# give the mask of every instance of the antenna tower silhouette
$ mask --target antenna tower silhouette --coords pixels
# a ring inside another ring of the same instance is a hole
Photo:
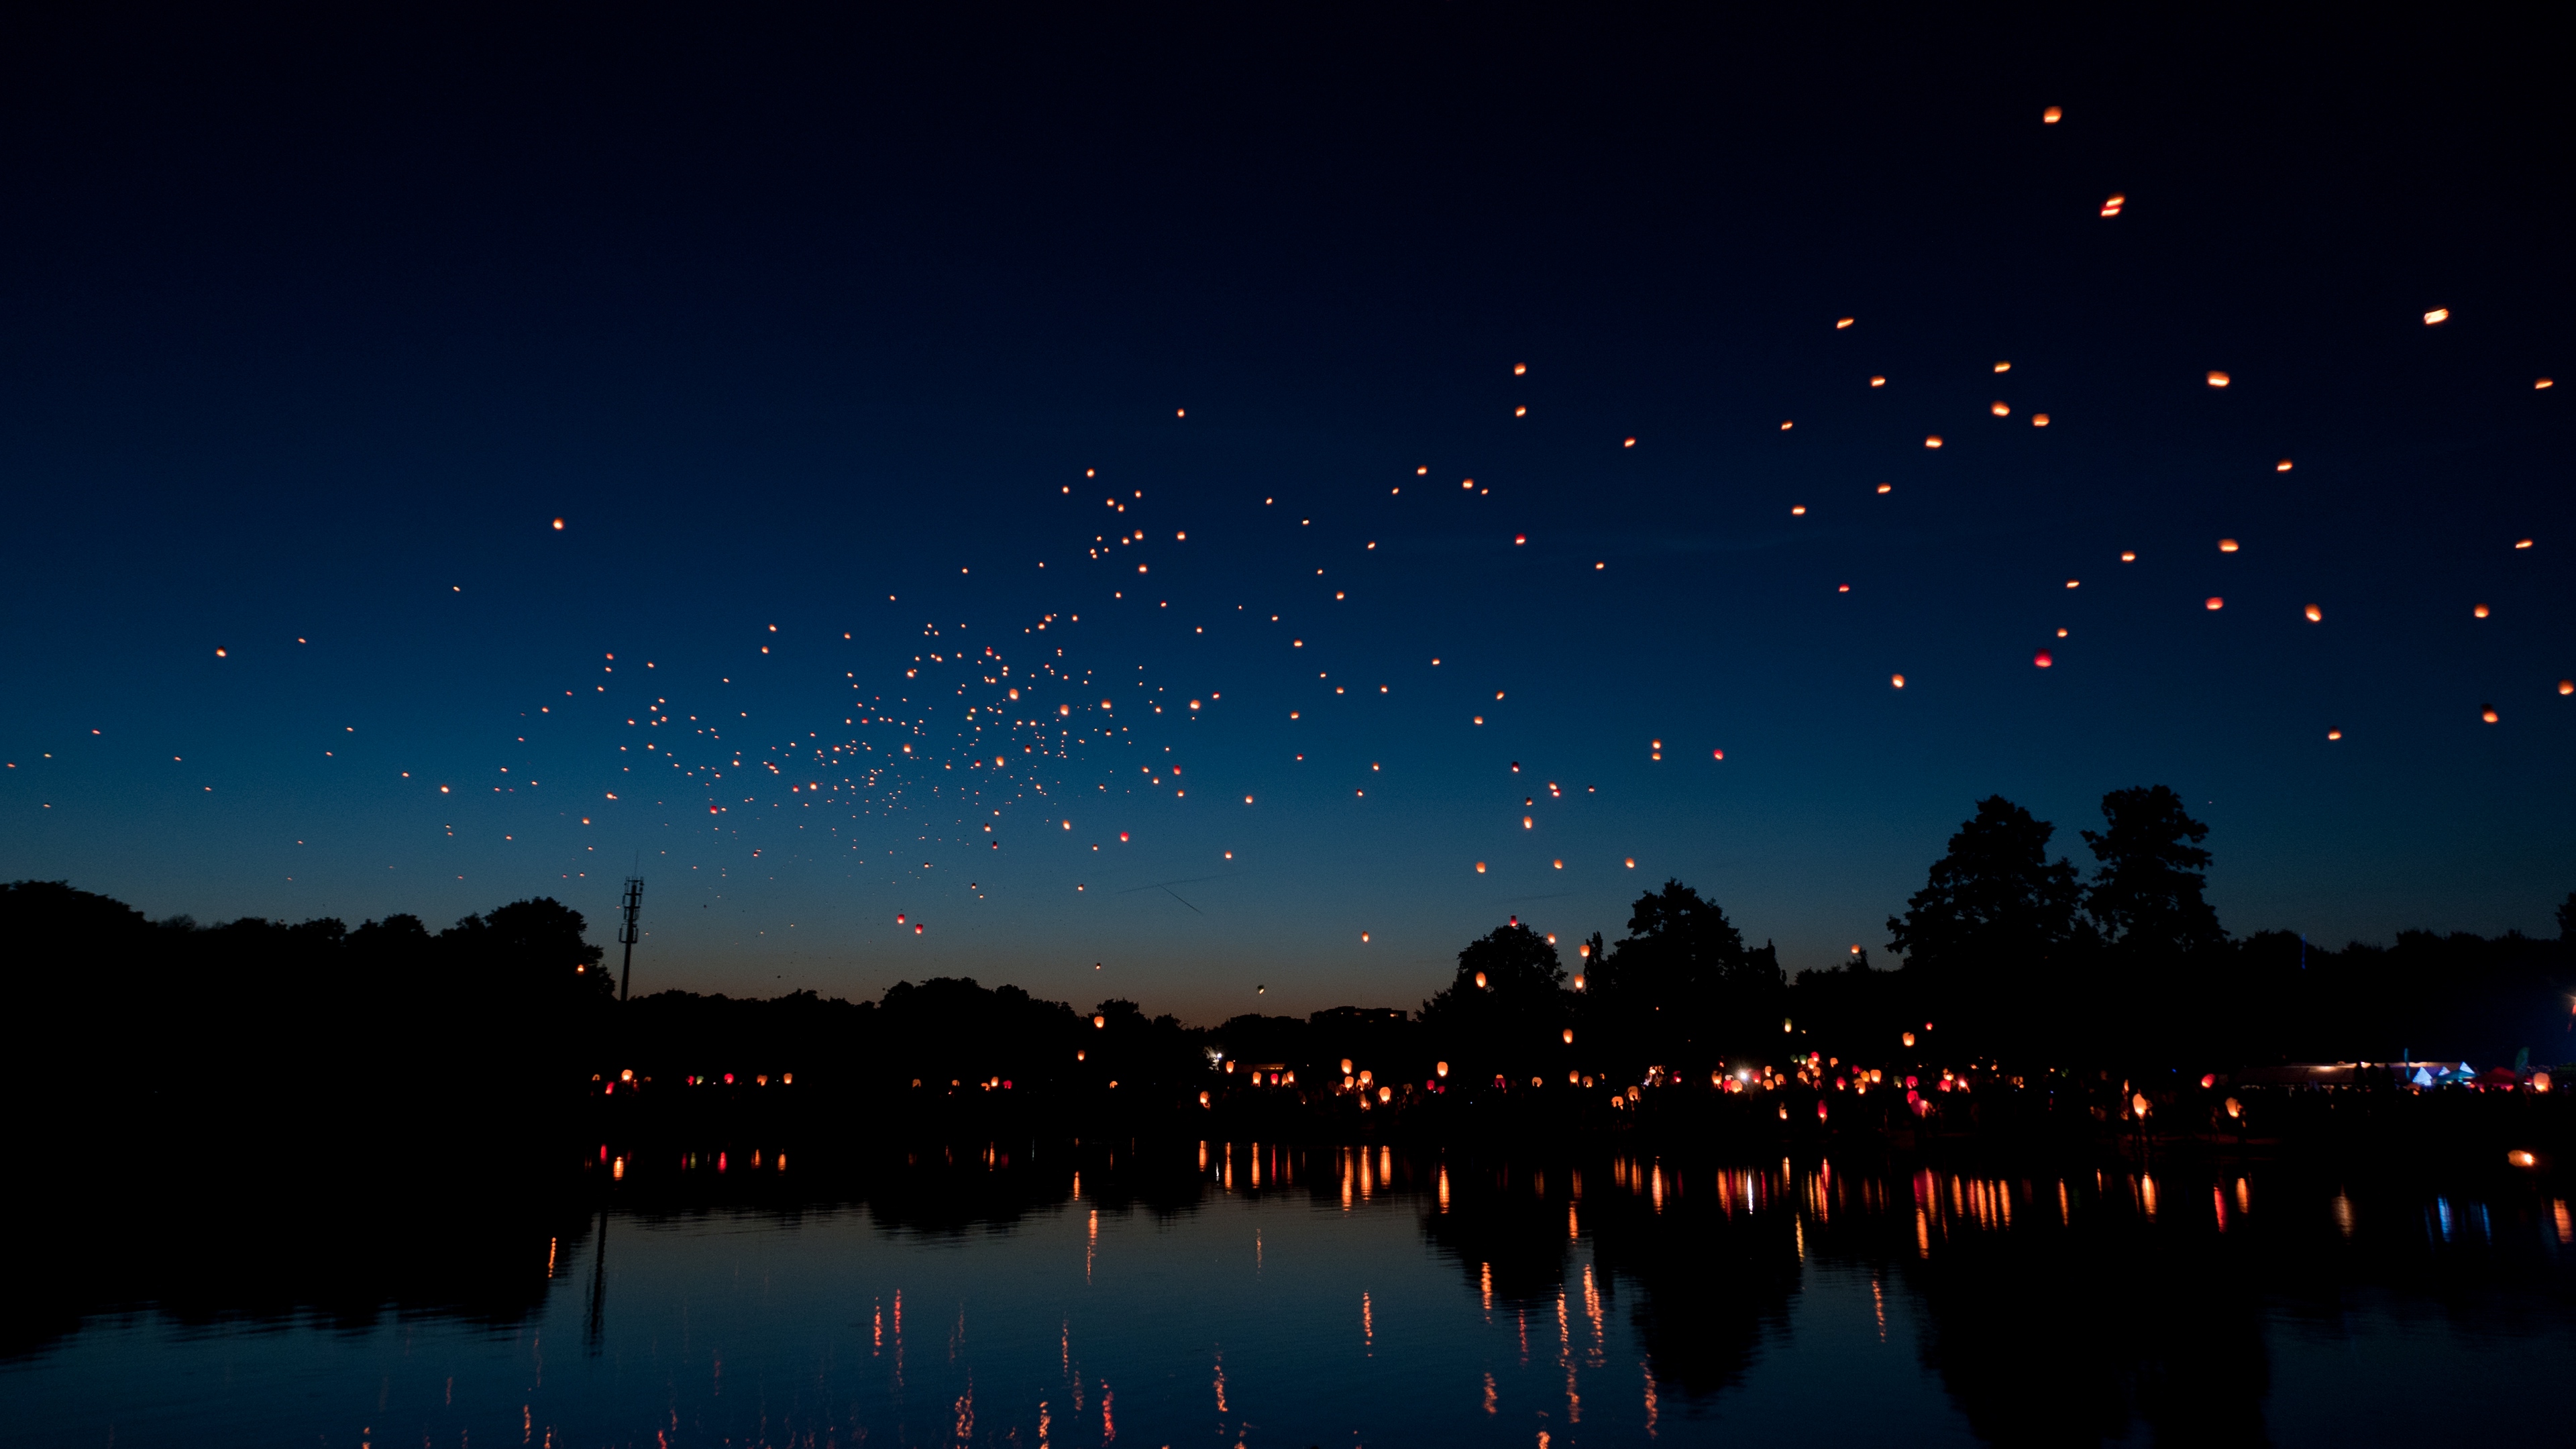
[[[621,904],[623,919],[617,938],[624,948],[624,964],[621,972],[620,1001],[627,999],[631,985],[632,950],[640,935],[638,924],[644,882],[642,876],[627,877]]]

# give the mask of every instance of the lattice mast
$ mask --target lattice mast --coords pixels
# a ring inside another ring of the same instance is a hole
[[[622,922],[617,938],[624,948],[624,963],[621,971],[620,1000],[626,1000],[630,991],[633,948],[640,935],[638,924],[644,882],[641,876],[631,876],[626,879],[621,903]]]

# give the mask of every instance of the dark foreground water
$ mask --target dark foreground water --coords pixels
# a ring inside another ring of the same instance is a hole
[[[1110,1151],[1021,1144],[934,1149],[833,1168],[737,1150],[609,1161],[550,1205],[348,1233],[390,1211],[374,1192],[252,1209],[273,1231],[227,1229],[121,1277],[112,1245],[17,1242],[22,1266],[57,1254],[44,1281],[69,1298],[20,1313],[0,1375],[9,1444],[248,1444],[440,1449],[511,1445],[1318,1445],[1741,1443],[2214,1443],[2563,1442],[2576,1411],[2576,1221],[2549,1185],[2508,1171],[2464,1183],[2215,1164],[1953,1171],[1850,1161],[1501,1160],[1215,1143]]]

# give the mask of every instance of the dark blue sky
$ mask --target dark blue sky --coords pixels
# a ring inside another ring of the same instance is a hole
[[[2237,22],[1820,19],[1807,29],[1721,26],[1653,12],[1435,7],[1411,11],[954,15],[935,30],[610,13],[548,31],[519,20],[20,18],[0,109],[0,471],[9,504],[0,615],[0,877],[66,878],[160,914],[448,918],[538,892],[605,918],[638,852],[650,885],[637,986],[858,995],[944,971],[1212,1020],[1241,1010],[1419,1002],[1465,942],[1513,913],[1564,936],[1620,932],[1635,893],[1678,875],[1801,968],[1871,946],[1978,796],[2000,791],[2055,822],[2070,853],[2107,789],[2170,782],[2213,828],[2212,892],[2229,927],[2379,939],[2402,927],[2541,930],[2576,878],[2567,390],[2533,385],[2569,365],[2567,89],[2510,27],[2266,31]]]

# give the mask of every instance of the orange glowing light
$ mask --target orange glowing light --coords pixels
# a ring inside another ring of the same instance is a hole
[[[2226,553],[2234,553],[2239,551],[2239,545],[2236,539],[2230,538],[2222,538],[2218,544],[2219,551]]]
[[[1854,325],[1855,319],[1847,316],[1837,319],[1834,325],[1837,330],[1846,329]]]
[[[1940,449],[1943,445],[1943,439],[1938,435],[1931,435],[1926,437],[1923,445],[1928,449]]]
[[[2051,105],[2044,110],[2042,119],[2044,124],[2055,124],[2061,121],[2063,114],[2061,107]]]
[[[2426,325],[2435,325],[2447,320],[2450,314],[2448,308],[2436,308],[2423,313],[2423,320]]]
[[[2499,722],[2499,715],[2493,706],[2489,705],[2482,708],[2481,717],[2483,722],[2491,724]]]
[[[1896,689],[1902,689],[1906,687],[1906,678],[1901,674],[1893,674],[1891,678],[1891,686]]]
[[[1805,505],[1793,505],[1790,511],[1793,516],[1803,516],[1807,511]]]
[[[2115,194],[2105,200],[2100,209],[2099,215],[2106,218],[2118,216],[2125,204],[2125,195]]]
[[[2310,604],[2305,607],[2303,613],[2307,620],[2313,623],[2322,621],[2322,611],[2319,605]]]
[[[2204,601],[2204,608],[2209,611],[2220,611],[2224,606],[2223,598],[2216,596],[2211,596]]]
[[[2046,669],[2053,666],[2053,657],[2048,651],[2041,651],[2035,654],[2033,662],[2036,667]]]
[[[2285,458],[2276,462],[2276,472],[2287,472],[2292,470],[2293,466],[2292,460]]]
[[[1868,381],[1868,386],[1875,388],[1885,386],[1886,380],[1885,375],[1872,375]]]
[[[551,526],[553,530],[562,531],[565,527],[565,521],[559,517],[552,520]]]
[[[2211,370],[2206,375],[2207,385],[2213,388],[2224,388],[2230,385],[2232,380],[2229,374],[2223,371]]]
[[[1990,412],[1993,416],[2000,417],[2009,416],[2011,410],[2008,404],[1998,401],[1990,404]]]
[[[2342,737],[2342,733],[2339,728],[2330,728],[2326,736],[2329,741],[2339,741]]]
[[[2490,617],[2490,607],[2482,603],[2473,607],[2473,617],[2481,619]]]

